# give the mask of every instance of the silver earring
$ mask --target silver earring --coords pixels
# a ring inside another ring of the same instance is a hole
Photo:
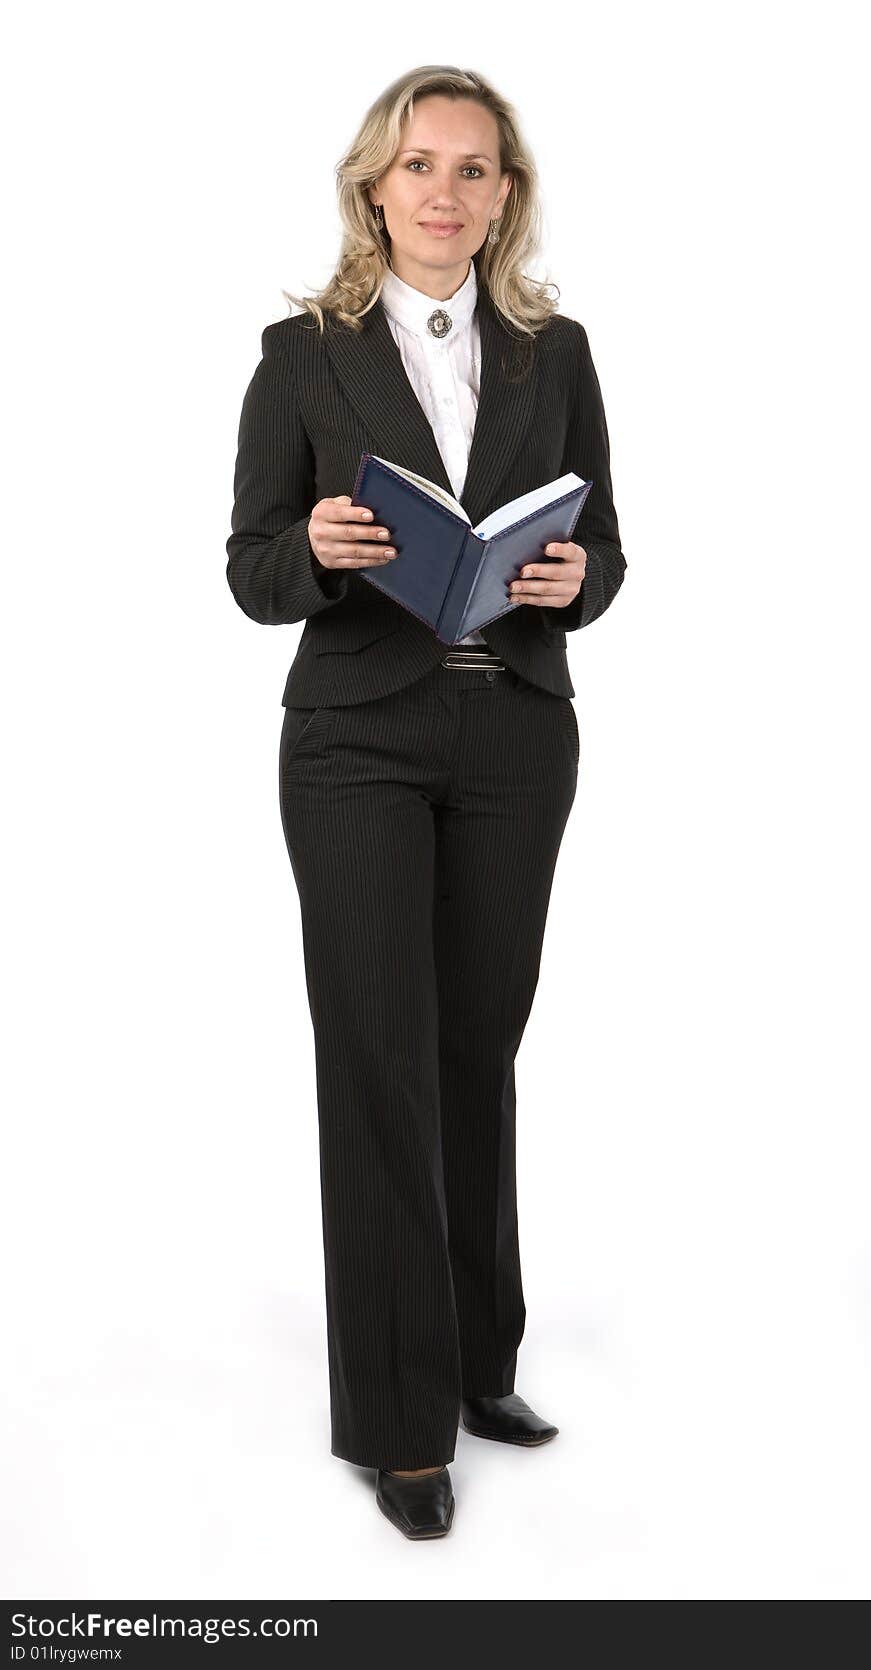
[[[375,226],[379,231],[383,229],[384,223],[381,206],[377,204],[374,207]]]
[[[490,220],[490,226],[488,238],[488,242],[495,245],[499,240],[500,235],[499,233],[498,218]]]

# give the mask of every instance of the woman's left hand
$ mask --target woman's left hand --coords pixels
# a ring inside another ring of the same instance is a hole
[[[584,577],[587,555],[584,548],[572,542],[547,544],[544,554],[561,560],[525,564],[521,571],[521,577],[511,583],[509,595],[512,601],[553,608],[566,608],[577,595]]]

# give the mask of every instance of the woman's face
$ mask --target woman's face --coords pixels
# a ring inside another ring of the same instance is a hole
[[[391,240],[391,264],[398,277],[427,293],[447,297],[465,280],[471,258],[487,239],[490,220],[499,216],[511,185],[510,175],[499,172],[499,129],[495,118],[488,109],[469,99],[454,100],[442,95],[429,95],[417,103],[393,163],[368,191],[371,203],[381,203],[386,228]]]

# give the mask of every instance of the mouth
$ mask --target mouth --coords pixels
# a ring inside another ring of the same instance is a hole
[[[461,223],[449,223],[428,222],[424,223],[420,223],[421,227],[432,235],[438,237],[448,237],[454,235],[462,228]]]

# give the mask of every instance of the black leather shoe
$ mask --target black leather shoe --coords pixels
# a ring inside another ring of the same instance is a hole
[[[461,1415],[464,1429],[472,1435],[525,1446],[535,1446],[549,1441],[558,1434],[559,1428],[546,1422],[533,1411],[521,1396],[514,1392],[503,1396],[461,1398]]]
[[[380,1509],[391,1522],[409,1538],[419,1539],[443,1536],[449,1531],[453,1517],[455,1504],[449,1472],[446,1464],[438,1472],[428,1473],[415,1477],[403,1477],[379,1468],[376,1475],[376,1500]]]

